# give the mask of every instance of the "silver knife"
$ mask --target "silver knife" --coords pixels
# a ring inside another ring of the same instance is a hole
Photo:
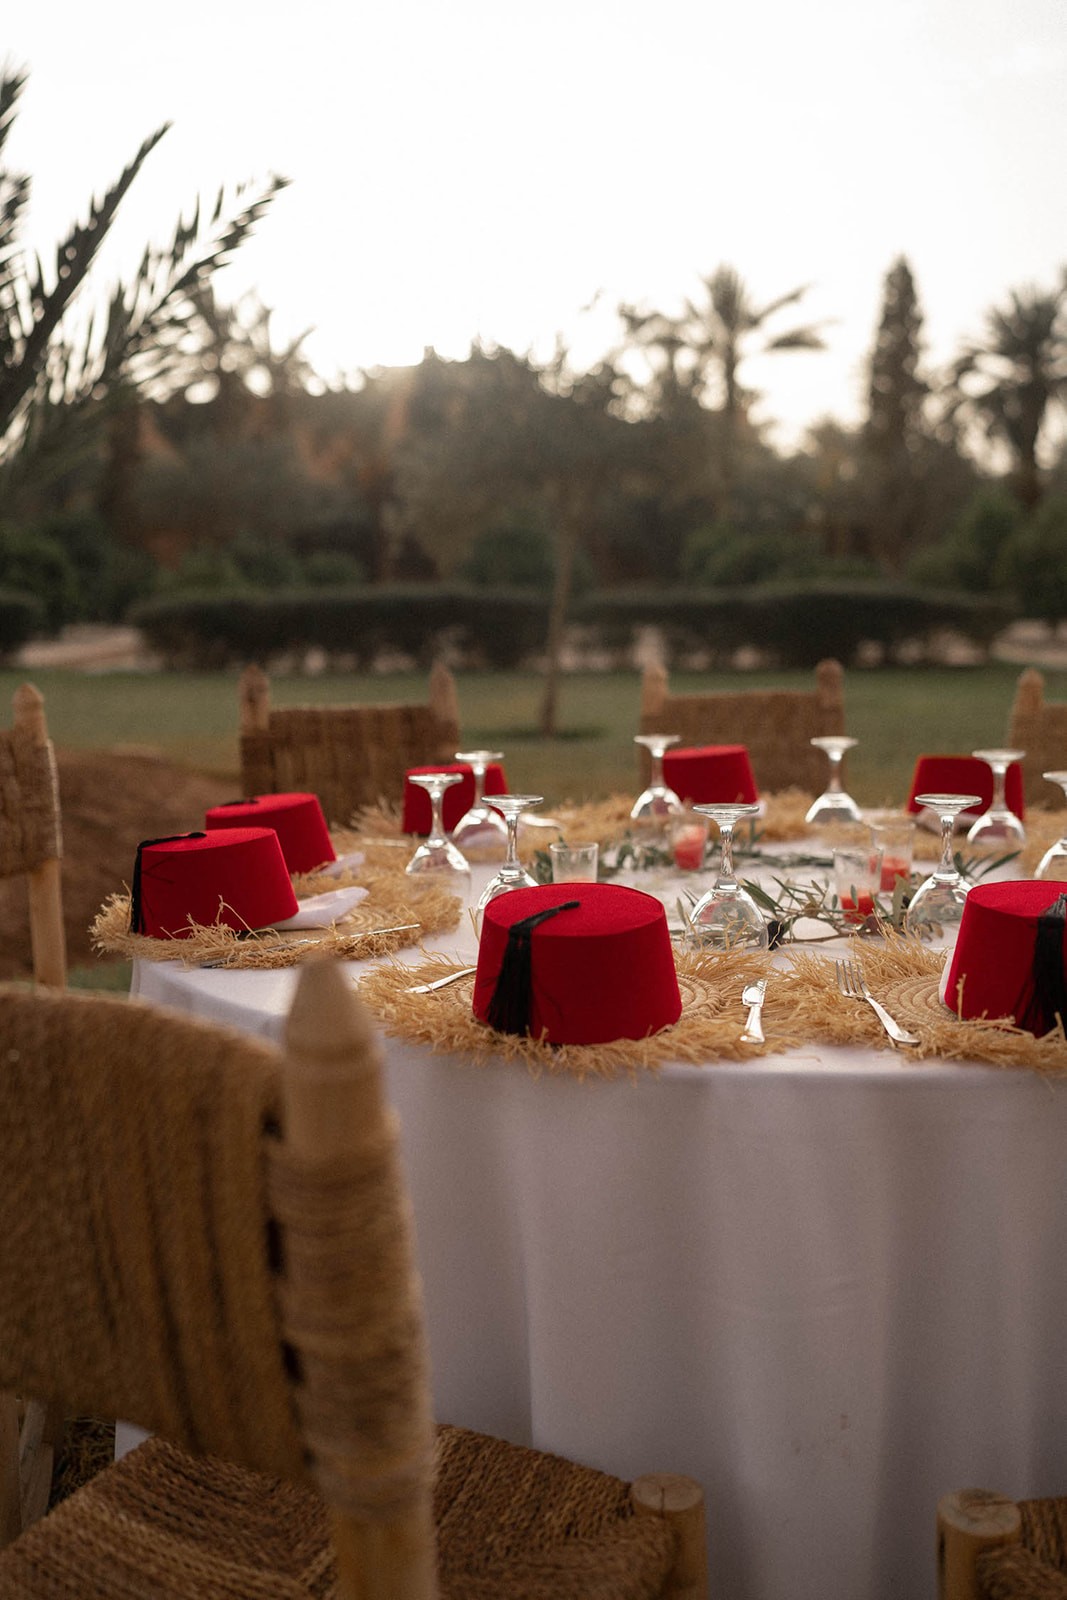
[[[447,974],[435,980],[407,988],[404,992],[414,994],[426,994],[445,987],[456,981],[472,974],[478,970],[474,967],[466,967]]]
[[[765,1042],[761,1022],[761,1009],[764,1002],[767,983],[765,978],[743,988],[742,1001],[749,1009],[745,1026],[741,1038],[753,1042]]]

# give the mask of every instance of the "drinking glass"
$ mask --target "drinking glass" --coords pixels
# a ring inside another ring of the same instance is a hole
[[[757,815],[758,807],[755,803],[709,804],[694,805],[693,810],[714,820],[720,829],[721,851],[719,869],[715,883],[697,902],[690,914],[691,933],[695,944],[719,950],[761,950],[768,948],[768,930],[761,912],[753,899],[734,877],[732,859],[733,830],[738,820]]]
[[[861,820],[860,806],[843,790],[841,778],[841,765],[844,754],[858,743],[856,739],[845,736],[823,736],[810,739],[810,743],[825,752],[830,762],[830,773],[826,789],[813,803],[804,818],[807,824],[822,825],[837,822],[857,822]]]
[[[1034,873],[1035,878],[1062,881],[1067,880],[1067,835],[1064,835],[1045,852]],[[1042,773],[1046,780],[1060,785],[1064,789],[1065,802],[1067,802],[1067,771],[1053,771]]]
[[[832,853],[835,890],[845,922],[861,924],[874,915],[876,908],[876,899],[882,888],[883,851],[879,844],[840,847]]]
[[[485,909],[492,900],[513,890],[526,887],[537,887],[537,881],[523,868],[518,855],[518,826],[521,813],[544,803],[540,795],[492,795],[490,803],[499,810],[505,820],[507,836],[505,859],[498,871],[487,884],[480,897],[474,914],[476,931],[480,934],[482,919]]]
[[[921,794],[915,797],[918,805],[928,807],[938,815],[941,829],[941,855],[937,867],[922,883],[911,900],[905,914],[905,926],[910,931],[946,924],[959,924],[969,888],[955,866],[953,852],[953,831],[958,814],[981,803],[980,797],[972,795]]]
[[[473,804],[452,829],[452,840],[461,849],[499,845],[503,850],[506,840],[506,825],[501,814],[486,803],[484,797],[485,776],[488,764],[504,759],[501,752],[479,750],[456,753],[455,760],[469,764],[472,769],[475,790]]]
[[[1018,750],[973,750],[973,756],[989,764],[993,773],[993,791],[990,806],[971,826],[967,835],[967,843],[995,847],[1024,843],[1025,830],[1021,821],[1006,804],[1005,791],[1006,772],[1011,763],[1022,759],[1025,753]]]
[[[872,844],[882,851],[881,892],[893,895],[898,878],[910,879],[914,849],[915,822],[912,817],[898,813],[882,812],[869,817]]]
[[[651,759],[651,769],[649,785],[638,798],[630,813],[632,820],[658,822],[682,811],[682,803],[676,793],[665,785],[663,775],[663,755],[670,746],[679,742],[680,736],[676,734],[649,734],[634,736],[634,742],[644,746],[649,752]]]
[[[470,878],[470,864],[460,850],[448,839],[443,826],[442,812],[443,796],[446,789],[462,780],[462,774],[438,772],[425,774],[410,774],[410,781],[427,791],[431,804],[431,823],[429,835],[418,847],[405,869],[408,874],[434,873],[452,878]]]
[[[598,846],[597,842],[578,844],[568,844],[561,840],[549,844],[553,882],[596,882],[598,874]]]

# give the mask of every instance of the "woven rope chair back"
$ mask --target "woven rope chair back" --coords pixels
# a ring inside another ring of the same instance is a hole
[[[1059,785],[1051,784],[1041,775],[1046,771],[1067,771],[1067,703],[1047,702],[1044,697],[1044,677],[1036,669],[1027,669],[1019,677],[1009,719],[1008,746],[1025,752],[1022,762],[1025,802],[1030,805],[1060,810],[1063,805],[1063,792]]]
[[[827,659],[817,664],[813,690],[744,690],[698,694],[670,694],[665,669],[650,666],[643,676],[639,732],[644,733],[677,733],[682,747],[719,744],[746,744],[757,786],[764,793],[774,793],[794,786],[814,795],[825,789],[828,772],[826,756],[810,744],[811,738],[845,733],[843,670],[839,662]],[[643,781],[647,781],[647,755],[641,751]]]
[[[429,1549],[418,1560],[432,1575],[432,1438],[419,1297],[393,1123],[382,1102],[380,1063],[368,1018],[338,968],[327,961],[304,968],[291,1014],[286,1050],[126,999],[0,988],[0,1131],[5,1151],[0,1180],[5,1226],[0,1255],[0,1383],[23,1393],[54,1395],[90,1415],[123,1417],[196,1452],[222,1457],[272,1476],[317,1485],[339,1524],[413,1518]]]
[[[438,667],[432,675],[430,700],[422,705],[411,703],[270,708],[268,681],[258,668],[248,668],[242,678],[240,756],[243,795],[297,791],[317,793],[329,823],[345,826],[361,808],[384,801],[399,805],[407,769],[452,760],[460,742],[455,683],[447,669]]]
[[[61,825],[58,781],[54,750],[47,733],[42,695],[31,685],[25,684],[15,692],[12,728],[0,730],[0,878],[26,877],[28,885],[30,933],[36,981],[62,987],[66,980],[66,958],[60,883]]]

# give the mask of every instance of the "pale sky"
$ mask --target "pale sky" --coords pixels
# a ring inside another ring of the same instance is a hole
[[[225,299],[253,288],[274,311],[279,340],[314,325],[306,350],[327,381],[363,366],[414,363],[427,345],[461,358],[474,336],[545,356],[561,331],[580,361],[590,363],[614,341],[620,300],[674,311],[721,262],[736,266],[759,302],[809,283],[802,319],[829,321],[825,354],[785,354],[742,373],[766,394],[761,415],[780,422],[783,442],[826,413],[856,421],[887,268],[903,252],[916,274],[931,361],[946,362],[1010,288],[1054,286],[1067,259],[1067,7],[1062,0],[564,0],[380,0],[220,0],[192,11],[131,0],[54,0],[52,5],[7,2],[0,53],[30,73],[7,157],[35,180],[28,244],[45,256],[163,120],[173,124],[128,195],[98,283],[101,295],[119,267],[133,271],[148,237],[165,238],[196,195],[279,171],[293,182],[216,287]]]

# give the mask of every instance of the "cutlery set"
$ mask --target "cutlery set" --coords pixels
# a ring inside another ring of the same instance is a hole
[[[888,1036],[895,1044],[915,1045],[920,1042],[917,1036],[904,1029],[870,992],[862,973],[850,961],[835,962],[838,989],[842,996],[869,1004],[880,1020]],[[744,1042],[765,1043],[761,1016],[768,980],[764,978],[743,986],[742,1003],[748,1008],[746,1022],[740,1037]],[[437,979],[409,987],[405,992],[413,994],[428,994],[474,974],[476,967],[465,967],[448,973]]]

